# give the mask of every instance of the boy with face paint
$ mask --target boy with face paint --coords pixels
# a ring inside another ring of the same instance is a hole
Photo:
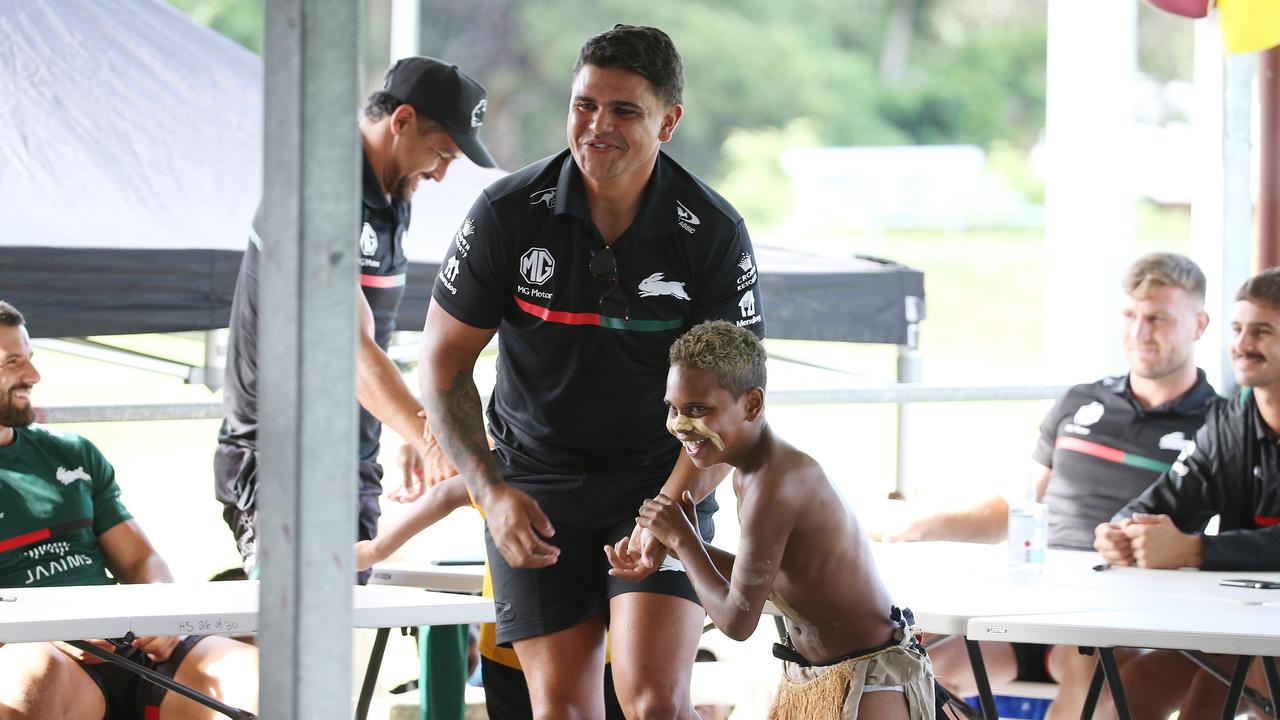
[[[721,320],[697,325],[672,345],[665,401],[669,408],[667,426],[696,466],[732,465],[742,535],[737,556],[704,544],[696,530],[693,498],[687,492],[677,499],[660,495],[643,503],[637,523],[652,533],[680,559],[704,608],[719,629],[731,638],[744,641],[756,628],[766,601],[771,599],[787,618],[786,644],[775,645],[774,654],[784,661],[784,676],[769,717],[781,720],[817,717],[904,719],[935,718],[935,688],[929,658],[913,637],[911,611],[895,608],[878,574],[863,530],[817,462],[775,435],[764,418],[765,352],[759,340],[750,332]],[[615,574],[626,573],[633,560],[625,537],[605,550]]]

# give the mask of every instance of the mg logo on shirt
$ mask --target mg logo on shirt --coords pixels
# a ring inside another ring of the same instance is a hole
[[[1105,410],[1103,405],[1096,400],[1081,406],[1073,416],[1073,422],[1064,425],[1062,431],[1080,435],[1088,435],[1092,432],[1088,427],[1098,422],[1103,417]]]
[[[543,284],[553,276],[555,263],[553,257],[546,249],[535,247],[525,252],[520,259],[520,273],[529,284],[539,285]]]
[[[378,247],[378,241],[376,233],[369,223],[365,222],[363,225],[360,241],[360,248],[363,255],[370,256],[374,254]]]
[[[1095,401],[1079,407],[1073,418],[1075,423],[1084,426],[1089,426],[1094,424],[1100,420],[1104,414],[1104,408],[1101,403]]]

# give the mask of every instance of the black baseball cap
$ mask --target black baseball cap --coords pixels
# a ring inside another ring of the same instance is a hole
[[[383,90],[389,94],[414,108],[416,112],[442,125],[457,145],[469,159],[481,167],[494,168],[497,164],[478,138],[478,132],[483,123],[487,102],[485,88],[455,65],[431,57],[419,56],[400,59],[388,70]]]

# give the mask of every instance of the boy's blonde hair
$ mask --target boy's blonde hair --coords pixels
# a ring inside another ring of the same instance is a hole
[[[754,387],[764,389],[767,381],[766,353],[759,339],[752,332],[720,320],[705,322],[694,327],[674,342],[669,351],[669,364],[709,371],[715,375],[720,385],[736,399]]]

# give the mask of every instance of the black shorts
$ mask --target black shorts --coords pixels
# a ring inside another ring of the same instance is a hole
[[[224,505],[223,516],[235,539],[238,551],[245,562],[245,572],[251,572],[256,560],[256,509],[258,458],[256,450],[220,443],[215,451],[214,466],[215,497]],[[377,463],[361,461],[358,465],[359,486],[357,540],[369,540],[376,536],[380,511],[379,498],[382,492],[383,468]],[[359,577],[360,584],[365,584],[369,576],[367,569]]]
[[[522,671],[482,656],[481,660],[482,678],[485,693],[486,711],[490,720],[534,720],[527,681]],[[605,720],[625,720],[614,690],[611,664],[606,664],[604,670],[604,688]]]
[[[104,696],[107,710],[104,720],[152,720],[159,717],[159,706],[168,690],[113,664],[104,662],[99,664],[79,663],[81,667],[97,685]],[[206,636],[187,636],[182,638],[170,657],[164,662],[154,663],[141,651],[132,647],[116,651],[117,654],[172,679],[190,650]]]
[[[609,565],[602,548],[632,533],[641,503],[659,492],[668,475],[538,475],[504,472],[504,477],[511,486],[533,496],[554,527],[556,535],[546,540],[561,550],[557,563],[542,569],[512,569],[497,551],[486,527],[485,540],[497,611],[496,642],[502,645],[567,629],[598,615],[608,618],[608,599],[627,592],[649,592],[681,597],[697,603],[697,596],[678,562],[670,557],[662,567],[638,583],[608,576]],[[714,534],[712,515],[717,505],[711,495],[698,506],[699,532],[705,542],[710,542]]]
[[[1015,659],[1017,672],[1016,677],[1017,681],[1051,683],[1055,682],[1048,672],[1048,656],[1051,645],[1028,643],[1011,643]]]

